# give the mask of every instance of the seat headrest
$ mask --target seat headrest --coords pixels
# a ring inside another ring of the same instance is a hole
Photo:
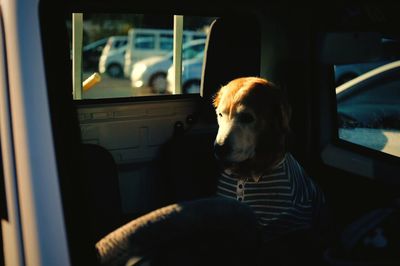
[[[212,108],[211,102],[214,95],[219,88],[235,78],[246,76],[260,76],[260,70],[261,38],[259,21],[254,16],[246,15],[239,16],[234,16],[220,17],[212,23],[206,44],[203,68],[201,90],[201,95],[207,104]]]

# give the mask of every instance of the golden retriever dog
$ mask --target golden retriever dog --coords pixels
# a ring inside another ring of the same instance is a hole
[[[232,81],[220,89],[214,100],[214,106],[216,110],[219,127],[218,134],[215,141],[215,154],[218,159],[230,166],[232,171],[237,172],[237,174],[244,175],[257,179],[266,171],[271,168],[282,160],[285,154],[286,139],[289,132],[290,109],[281,91],[275,88],[272,83],[260,78],[249,77],[236,79]]]
[[[290,109],[283,92],[272,83],[264,79],[256,77],[246,77],[233,80],[221,88],[214,97],[213,103],[216,111],[219,128],[214,145],[216,159],[220,162],[221,171],[218,183],[217,195],[238,200],[251,206],[257,215],[259,222],[263,227],[265,234],[264,239],[266,240],[294,230],[309,228],[319,211],[321,205],[324,201],[324,196],[317,186],[295,159],[286,149],[287,139],[290,128]]]

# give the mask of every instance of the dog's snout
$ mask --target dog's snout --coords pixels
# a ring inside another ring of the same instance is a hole
[[[222,144],[215,143],[214,146],[214,150],[215,156],[219,159],[223,159],[227,157],[230,153],[231,152],[231,148],[229,144],[226,143]]]

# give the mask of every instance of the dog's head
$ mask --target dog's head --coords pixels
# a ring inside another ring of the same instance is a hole
[[[214,145],[216,158],[226,165],[242,174],[252,174],[247,172],[261,172],[273,166],[273,164],[281,160],[285,152],[286,137],[289,131],[290,110],[286,100],[281,90],[277,88],[274,84],[264,79],[253,77],[246,77],[233,80],[219,90],[215,96],[213,103],[216,111],[219,127],[218,133]]]

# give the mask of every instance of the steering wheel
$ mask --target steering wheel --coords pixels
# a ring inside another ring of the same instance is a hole
[[[171,205],[155,210],[128,223],[107,235],[96,244],[96,248],[101,265],[186,265],[252,265],[251,258],[255,258],[254,253],[259,243],[259,230],[257,220],[249,206],[234,200],[217,197],[212,197]]]

